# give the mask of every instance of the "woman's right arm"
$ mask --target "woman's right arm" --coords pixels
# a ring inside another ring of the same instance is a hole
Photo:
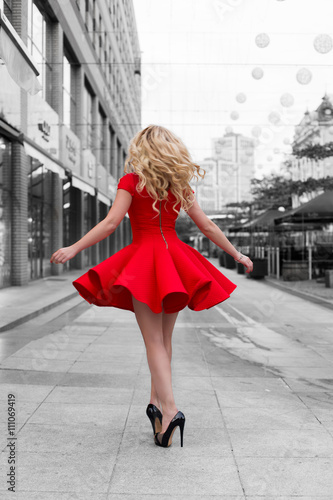
[[[240,261],[247,268],[247,272],[251,272],[253,269],[253,264],[249,257],[245,256],[242,257],[242,255],[232,244],[224,234],[220,228],[210,219],[206,215],[199,205],[196,199],[195,199],[194,203],[187,213],[195,223],[201,232],[215,244],[220,248],[233,257],[236,261]]]

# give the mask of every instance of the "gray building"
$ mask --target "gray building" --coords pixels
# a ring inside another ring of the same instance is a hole
[[[140,50],[132,0],[78,0],[74,1],[38,0],[0,0],[0,199],[0,287],[25,284],[30,280],[60,274],[69,269],[82,269],[95,265],[131,242],[131,229],[127,215],[113,234],[98,244],[85,250],[64,265],[50,264],[49,260],[52,253],[60,247],[72,244],[107,215],[115,197],[117,184],[122,175],[129,141],[141,127],[141,83]],[[35,76],[27,79],[25,70],[16,76],[17,65],[10,65],[19,57]],[[10,45],[10,29],[14,35]]]
[[[247,201],[251,201],[251,180],[254,176],[255,171],[254,162],[254,153],[255,147],[254,140],[232,132],[228,132],[223,137],[212,139],[212,156],[200,162],[200,166],[207,171],[204,179],[199,181],[194,187],[196,191],[198,200],[204,210],[213,211],[220,211],[229,203]]]
[[[317,144],[322,146],[333,141],[333,103],[329,96],[325,94],[320,105],[315,110],[310,112],[307,110],[300,122],[295,128],[295,132],[292,146],[301,149],[309,145]],[[292,157],[290,172],[293,181],[304,181],[311,177],[315,179],[323,178],[327,176],[333,176],[333,158],[329,157],[316,161],[309,158],[300,158]],[[301,197],[297,194],[292,194],[292,201],[293,209],[309,201],[314,197],[322,193],[317,191],[310,193],[304,193]]]

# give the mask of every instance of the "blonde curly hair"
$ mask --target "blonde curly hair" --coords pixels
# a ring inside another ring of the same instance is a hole
[[[174,208],[181,202],[181,209],[187,212],[194,202],[194,197],[189,183],[194,176],[198,180],[198,175],[202,178],[204,178],[206,171],[192,161],[189,151],[179,137],[163,126],[154,125],[150,125],[137,133],[132,139],[129,146],[128,154],[126,158],[124,172],[127,173],[134,172],[138,174],[140,180],[137,186],[138,193],[142,191],[145,186],[149,195],[154,198],[153,209],[160,213],[156,207],[157,202],[168,198],[168,194],[167,189],[169,188],[176,198],[173,209],[178,215],[180,213]],[[202,169],[203,174],[199,173]]]

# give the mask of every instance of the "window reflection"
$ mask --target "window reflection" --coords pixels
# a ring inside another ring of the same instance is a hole
[[[47,84],[51,84],[52,74],[52,67],[47,58],[47,40],[51,40],[51,36],[47,38],[47,24],[46,20],[41,12],[33,2],[33,0],[27,0],[28,5],[27,8],[28,11],[27,46],[36,63],[38,71],[40,72],[40,76],[43,88],[42,89],[42,95],[44,99],[47,99]]]
[[[11,285],[11,213],[11,199],[12,195],[11,176],[11,165],[12,143],[0,135],[0,288]]]
[[[49,259],[52,252],[51,244],[52,212],[52,172],[47,170],[36,158],[29,157],[28,187],[28,251],[29,279],[35,279],[51,275],[51,266]]]
[[[93,97],[92,93],[88,87],[86,82],[83,89],[84,98],[83,99],[83,121],[84,125],[83,130],[83,147],[92,150],[93,148],[93,136],[92,132],[93,116]]]

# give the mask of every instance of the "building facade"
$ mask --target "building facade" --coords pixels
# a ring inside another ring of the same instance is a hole
[[[58,248],[72,244],[106,216],[114,200],[118,181],[122,177],[129,141],[141,127],[141,81],[140,52],[132,0],[80,0],[64,2],[53,0],[3,0],[2,11],[17,33],[38,68],[42,90],[35,94],[29,94],[14,82],[5,64],[0,64],[0,287],[26,284],[30,280],[60,274],[69,269],[83,269],[97,264],[131,242],[131,228],[127,215],[114,233],[100,243],[81,252],[73,259],[63,265],[49,264],[50,256]]]
[[[219,163],[218,173],[219,197],[219,203],[224,205],[230,203],[240,203],[244,201],[251,201],[251,180],[254,176],[255,171],[254,160],[254,155],[255,145],[253,139],[233,132],[228,132],[221,138],[213,139],[213,148],[214,154]]]
[[[198,200],[204,210],[213,211],[221,211],[229,203],[238,203],[251,200],[251,180],[254,176],[255,171],[254,160],[254,153],[255,147],[254,140],[233,132],[229,132],[220,138],[216,138],[212,140],[212,156],[202,161],[199,165],[207,171],[204,179],[199,182],[196,188]]]
[[[308,145],[317,144],[324,145],[333,141],[333,104],[328,95],[326,93],[321,103],[315,111],[309,112],[307,109],[302,119],[295,129],[295,133],[293,143],[294,148],[301,149]],[[315,161],[308,158],[300,158],[292,157],[290,169],[292,180],[298,180],[303,181],[311,177],[317,179],[329,176],[333,176],[333,157],[329,157],[322,160]],[[300,204],[305,203],[320,193],[314,192],[312,193],[305,193],[301,197],[294,193],[292,199],[292,204],[293,208],[297,208]]]

